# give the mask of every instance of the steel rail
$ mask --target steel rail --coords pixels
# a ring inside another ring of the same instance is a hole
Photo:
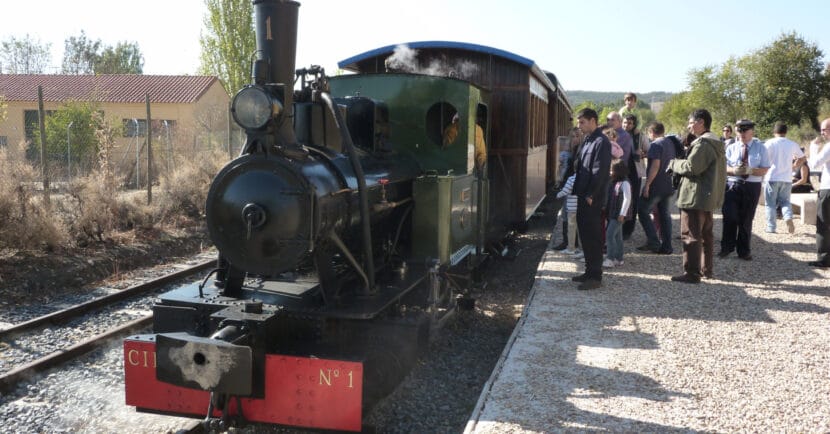
[[[147,315],[75,344],[67,348],[59,350],[41,358],[14,369],[0,376],[0,392],[6,393],[13,389],[18,383],[36,374],[75,358],[87,353],[115,338],[126,336],[143,329],[150,327],[152,323],[152,315]]]
[[[86,302],[23,322],[4,329],[0,330],[0,339],[16,335],[22,332],[34,329],[47,324],[62,324],[77,316],[131,297],[151,291],[171,282],[214,266],[217,261],[209,260],[198,264],[128,288],[111,294],[90,300]]]

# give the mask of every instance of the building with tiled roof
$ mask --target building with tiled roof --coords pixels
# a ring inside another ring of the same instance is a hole
[[[94,101],[99,105],[105,116],[114,125],[123,125],[122,137],[117,139],[116,146],[124,150],[140,141],[147,131],[145,95],[149,94],[153,136],[174,133],[176,142],[192,144],[203,141],[207,143],[220,140],[227,136],[229,95],[219,80],[212,76],[108,75],[64,75],[0,74],[0,94],[7,106],[7,115],[5,121],[0,118],[0,146],[29,139],[36,133],[38,102],[38,85],[43,89],[44,109],[48,112],[59,109],[62,105],[75,101]]]

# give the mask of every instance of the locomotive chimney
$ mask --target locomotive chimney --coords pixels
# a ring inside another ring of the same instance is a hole
[[[283,105],[289,117],[293,117],[293,87],[295,72],[296,47],[299,3],[295,1],[285,0],[253,0],[257,51],[252,73],[254,84],[278,83],[284,85]],[[282,136],[290,143],[295,143],[292,122],[288,122]]]

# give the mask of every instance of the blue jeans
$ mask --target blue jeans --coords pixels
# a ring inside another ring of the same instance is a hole
[[[612,260],[623,261],[623,239],[622,228],[623,224],[616,219],[609,219],[607,223],[606,234],[606,257]]]
[[[784,221],[793,219],[793,214],[790,200],[791,196],[792,182],[774,181],[765,183],[764,187],[764,191],[766,214],[766,222],[767,230],[775,231],[776,227],[777,206],[781,207]]]
[[[647,238],[647,243],[650,248],[665,253],[670,253],[673,251],[671,242],[672,236],[672,223],[671,216],[669,212],[669,204],[673,193],[668,193],[664,195],[651,195],[647,198],[641,198],[638,207],[638,216],[644,232]],[[655,226],[651,218],[650,213],[656,204],[660,225],[660,240],[658,238]]]

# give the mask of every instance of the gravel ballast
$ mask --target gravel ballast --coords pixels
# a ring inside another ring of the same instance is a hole
[[[459,312],[430,345],[430,350],[415,362],[415,366],[398,388],[366,416],[368,432],[399,433],[430,432],[460,432],[466,423],[483,385],[490,375],[515,325],[534,279],[538,262],[546,248],[552,225],[551,215],[541,215],[531,219],[529,231],[516,237],[512,246],[519,255],[514,259],[495,260],[488,263],[483,273],[488,285],[474,294],[477,299],[476,310]],[[173,432],[193,423],[194,419],[136,413],[134,408],[124,405],[123,372],[123,352],[120,342],[114,342],[111,348],[99,350],[71,365],[34,378],[7,396],[0,396],[0,416],[9,432],[23,433],[54,432],[123,432],[128,433]],[[307,431],[259,425],[231,430],[238,433],[303,432]]]
[[[546,252],[531,293],[529,305],[504,355],[468,424],[468,433],[512,433],[604,430],[618,432],[829,432],[830,424],[830,270],[811,268],[805,262],[815,259],[815,227],[796,224],[796,234],[786,234],[783,222],[777,234],[764,233],[763,205],[756,214],[752,243],[753,262],[739,259],[734,255],[715,259],[714,277],[696,285],[672,282],[669,277],[682,271],[679,240],[674,240],[675,255],[658,255],[636,252],[634,248],[644,242],[640,227],[625,245],[625,266],[605,271],[601,290],[577,291],[570,277],[582,271],[582,264],[552,249]],[[720,238],[721,218],[716,214],[715,229],[716,245]]]
[[[397,389],[366,416],[367,427],[383,433],[463,432],[468,425],[472,432],[560,432],[564,431],[661,432],[830,432],[830,298],[830,271],[808,268],[805,261],[815,259],[815,227],[796,224],[796,235],[763,233],[763,208],[759,208],[753,240],[753,262],[743,261],[734,256],[715,260],[715,278],[694,286],[671,282],[668,277],[681,271],[680,240],[674,240],[675,254],[666,256],[635,252],[644,241],[640,227],[625,245],[625,266],[606,272],[603,289],[582,293],[570,279],[583,265],[552,250],[545,251],[553,224],[549,215],[533,219],[528,233],[518,237],[515,247],[523,250],[515,260],[492,261],[485,270],[487,288],[476,293],[476,310],[457,314]],[[99,350],[68,368],[39,376],[10,395],[0,397],[0,416],[7,432],[173,432],[194,420],[136,413],[123,402],[122,350],[118,341],[110,348]],[[497,364],[518,320],[526,328],[514,334],[509,354],[512,362]],[[302,432],[256,426],[234,432]],[[715,238],[720,239],[720,217],[716,215]],[[556,227],[552,244],[560,242],[561,229]],[[495,368],[494,384],[486,384]],[[519,320],[529,299],[531,306]],[[476,406],[484,388],[488,393]]]

